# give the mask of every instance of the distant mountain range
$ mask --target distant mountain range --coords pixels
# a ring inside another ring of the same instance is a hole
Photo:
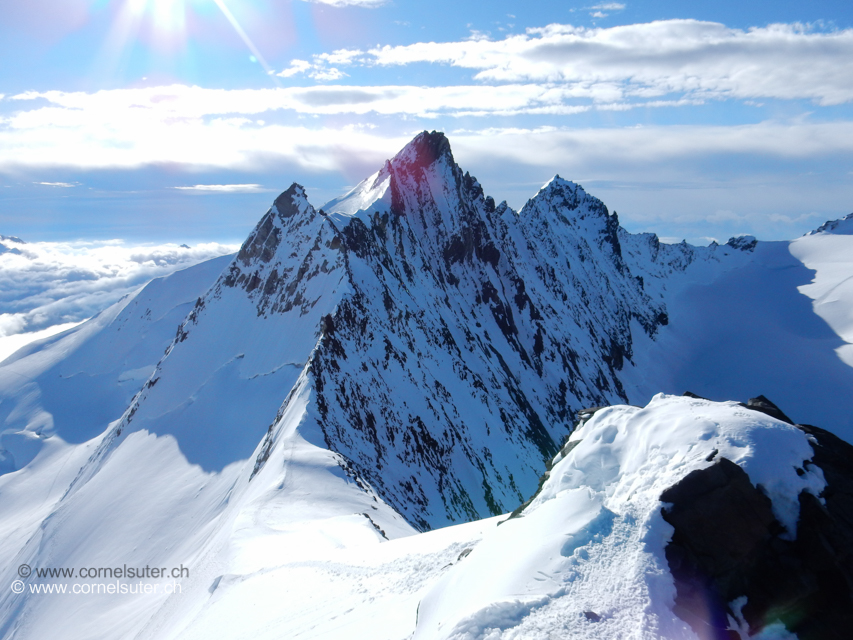
[[[662,244],[654,234],[629,234],[602,202],[557,175],[517,212],[493,199],[456,164],[444,134],[424,132],[351,192],[316,209],[296,183],[277,198],[237,253],[159,278],[81,326],[22,349],[0,365],[0,554],[9,584],[22,563],[32,567],[146,565],[191,567],[181,593],[131,598],[2,593],[0,597],[0,638],[200,637],[219,628],[218,615],[252,615],[267,573],[286,566],[305,577],[269,583],[301,604],[283,637],[356,637],[372,615],[389,620],[373,637],[494,637],[574,591],[566,585],[523,598],[496,585],[478,617],[444,595],[429,595],[423,624],[408,614],[446,569],[471,551],[458,545],[494,534],[494,520],[443,529],[511,512],[541,489],[556,499],[569,490],[579,497],[566,507],[579,513],[569,558],[583,548],[605,549],[613,573],[624,559],[612,535],[636,536],[643,521],[665,538],[666,524],[658,520],[661,493],[695,470],[716,464],[710,450],[725,451],[754,478],[748,460],[757,459],[766,485],[774,447],[732,434],[777,433],[793,442],[791,470],[779,471],[772,515],[790,530],[798,517],[776,505],[807,490],[817,497],[826,486],[817,471],[798,476],[809,449],[807,434],[755,412],[742,416],[735,405],[654,395],[690,391],[713,400],[746,399],[763,393],[781,403],[794,421],[815,423],[853,441],[853,286],[849,215],[789,244],[742,237],[706,247]],[[649,610],[627,604],[609,638],[651,615],[679,638],[698,631],[672,612],[673,581],[665,589],[643,582],[655,604]],[[579,432],[565,446],[583,408],[650,403],[648,425],[641,410],[625,407],[598,420],[564,472],[543,479],[545,467],[568,457]],[[326,623],[324,606],[313,610],[309,595],[323,601],[333,565],[345,559],[341,602],[353,603],[340,636]],[[611,451],[626,429],[666,429],[670,418],[686,431],[647,449],[660,434],[630,435],[630,446]],[[358,595],[355,565],[361,566],[383,595],[374,606]],[[628,501],[633,481],[645,506],[618,511],[608,492],[617,488]],[[654,548],[642,571],[667,569],[663,546]],[[402,539],[397,552],[364,551],[379,542]],[[572,523],[563,518],[542,525],[559,538]],[[603,613],[590,606],[578,623],[600,624]],[[732,610],[742,628],[759,629],[754,617]],[[469,573],[446,592],[487,577]],[[553,509],[537,497],[524,513]],[[380,584],[384,566],[400,588]],[[244,626],[236,624],[224,637],[242,637]],[[541,559],[524,556],[527,570]],[[657,482],[645,476],[666,468]],[[500,559],[482,553],[484,566]],[[642,545],[620,547],[640,555]],[[630,458],[632,449],[652,466]]]

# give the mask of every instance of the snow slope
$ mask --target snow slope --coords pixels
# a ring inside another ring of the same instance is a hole
[[[656,392],[681,393],[687,390],[716,400],[743,399],[763,394],[771,398],[783,398],[787,413],[796,421],[820,425],[853,442],[853,407],[849,391],[853,386],[853,372],[849,348],[853,292],[848,283],[853,271],[853,243],[850,236],[821,233],[789,242],[758,242],[746,252],[727,245],[698,248],[687,245],[662,245],[659,256],[649,251],[646,244],[635,242],[643,236],[623,237],[626,259],[634,273],[643,275],[649,294],[665,301],[669,322],[652,340],[637,331],[633,361],[621,375],[632,403],[645,404]]]
[[[40,443],[55,435],[67,443],[81,443],[101,434],[109,422],[120,417],[133,397],[150,375],[174,336],[174,331],[192,307],[194,300],[206,290],[231,258],[227,256],[211,260],[153,281],[134,295],[127,296],[81,326],[30,344],[19,350],[0,364],[0,473],[23,468],[39,450]]]
[[[796,428],[733,403],[715,403],[698,399],[658,395],[645,407],[615,406],[600,410],[570,437],[568,453],[555,464],[540,493],[521,516],[488,533],[466,558],[435,583],[421,602],[415,639],[548,638],[555,634],[570,638],[693,639],[697,635],[671,611],[676,592],[664,552],[673,528],[662,518],[660,494],[694,470],[711,466],[709,455],[713,452],[742,466],[754,484],[763,486],[772,501],[774,514],[795,535],[800,491],[818,495],[824,486],[822,472],[813,466],[802,477],[795,471],[814,455],[807,435]]]
[[[329,455],[295,437],[290,452],[272,453],[260,483],[248,482],[245,473],[203,477],[198,472],[167,476],[174,496],[162,505],[163,491],[151,490],[151,501],[135,502],[118,511],[116,482],[99,484],[86,499],[92,505],[87,517],[109,505],[112,520],[133,523],[116,536],[116,523],[71,518],[63,527],[87,525],[88,536],[70,535],[79,551],[51,539],[54,562],[101,564],[119,556],[140,564],[130,544],[158,551],[152,563],[182,562],[193,569],[190,578],[181,581],[182,593],[168,598],[41,596],[22,603],[6,597],[5,606],[19,604],[18,625],[3,630],[25,638],[53,637],[60,628],[64,638],[281,638],[461,638],[627,638],[692,640],[697,637],[671,610],[676,591],[663,553],[672,529],[661,517],[660,493],[694,470],[711,466],[708,456],[714,451],[741,466],[771,496],[774,513],[794,534],[799,492],[819,493],[825,484],[820,469],[802,463],[814,456],[807,435],[792,426],[738,405],[660,395],[644,408],[616,406],[601,410],[574,434],[534,502],[516,519],[495,518],[403,538],[386,528],[392,539],[386,542],[356,509],[365,510],[380,523],[384,507],[355,502],[360,490],[348,492],[322,469]],[[126,472],[147,474],[161,455],[160,472],[175,463],[174,454],[141,441],[133,445],[134,459],[119,461]],[[134,533],[141,519],[133,511],[170,514],[158,520],[159,543],[144,541],[152,529]],[[210,503],[225,475],[233,483],[228,506]],[[192,521],[206,510],[217,512],[214,530],[199,531]],[[787,638],[770,619],[761,638]],[[338,511],[345,503],[355,511],[348,517]]]
[[[197,298],[228,262],[228,257],[215,259],[153,281],[133,296],[127,296],[88,322],[63,333],[26,346],[4,361],[0,367],[0,539],[0,557],[11,562],[55,509],[73,480],[92,452],[109,422],[119,418],[132,398],[139,390],[173,338],[175,329]]]
[[[790,253],[810,269],[815,270],[815,276],[811,283],[802,285],[798,288],[801,293],[812,299],[814,312],[821,317],[844,343],[836,348],[837,356],[847,365],[853,367],[853,283],[853,237],[853,216],[848,216],[835,226],[823,225],[830,228],[823,232],[809,234],[790,243]]]

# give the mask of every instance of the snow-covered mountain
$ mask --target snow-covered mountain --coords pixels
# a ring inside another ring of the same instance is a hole
[[[518,212],[488,197],[476,180],[456,165],[444,134],[425,132],[354,190],[316,210],[295,183],[278,197],[238,252],[159,279],[79,327],[21,350],[0,365],[0,513],[4,580],[11,584],[21,563],[34,567],[191,566],[178,594],[73,596],[4,592],[0,598],[0,637],[42,638],[70,628],[69,637],[206,637],[228,628],[228,637],[467,637],[533,637],[565,613],[565,633],[600,637],[659,636],[692,638],[698,632],[672,611],[678,587],[666,565],[667,524],[660,519],[660,494],[695,470],[712,466],[711,448],[746,470],[752,482],[769,486],[774,517],[790,531],[797,518],[777,504],[823,491],[820,472],[771,474],[775,458],[802,470],[811,457],[806,434],[732,405],[654,395],[689,390],[719,400],[768,394],[798,422],[815,422],[853,440],[852,360],[853,292],[849,291],[850,245],[837,224],[790,243],[765,243],[746,236],[706,247],[662,244],[653,234],[629,234],[602,202],[557,175]],[[600,412],[563,447],[581,409],[631,402],[649,406]],[[521,517],[496,529],[494,516],[512,511],[541,488]],[[558,559],[542,555],[567,534],[578,543]],[[755,626],[749,608],[730,612],[737,624]],[[514,558],[491,578],[482,577],[501,555]],[[542,486],[539,476],[556,454],[558,462]]]
[[[553,455],[582,407],[628,400],[617,373],[632,354],[632,321],[650,339],[667,319],[662,302],[653,302],[622,260],[616,218],[578,186],[556,177],[518,213],[485,197],[479,184],[456,165],[444,135],[424,133],[350,194],[317,211],[307,201],[304,190],[295,184],[280,196],[209,292],[200,298],[152,376],[98,451],[104,457],[133,432],[172,434],[188,461],[212,472],[249,456],[264,435],[256,472],[279,440],[280,417],[305,393],[304,420],[319,437],[315,443],[341,455],[342,469],[356,482],[372,488],[419,530],[508,512],[534,488],[544,460]],[[94,473],[102,458],[96,458],[85,473]]]

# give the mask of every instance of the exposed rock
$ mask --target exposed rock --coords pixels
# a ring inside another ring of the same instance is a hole
[[[779,620],[801,640],[850,637],[853,618],[853,447],[830,433],[816,427],[796,425],[813,437],[814,458],[804,463],[820,467],[828,484],[819,498],[805,491],[799,495],[800,516],[794,541],[773,515],[769,498],[750,482],[749,476],[732,461],[720,457],[714,465],[691,473],[661,494],[664,518],[675,530],[665,553],[677,588],[674,612],[689,624],[701,638],[740,638],[733,625],[739,612],[751,635]],[[752,399],[748,407],[781,419],[787,417],[765,397]],[[735,608],[736,599],[743,605]]]
[[[762,395],[760,395],[754,398],[750,398],[748,402],[745,406],[746,408],[761,412],[774,418],[792,425],[795,423],[771,401]]]
[[[849,233],[850,224],[853,223],[853,213],[851,213],[840,219],[828,221],[816,229],[815,229],[804,235],[813,235],[821,233],[832,233],[841,230],[848,230]]]
[[[754,236],[748,235],[742,235],[744,236],[732,237],[726,243],[726,245],[742,251],[753,251],[757,245],[757,240]]]

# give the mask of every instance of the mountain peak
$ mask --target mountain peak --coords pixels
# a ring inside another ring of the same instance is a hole
[[[279,195],[274,202],[274,206],[282,220],[303,213],[312,207],[308,202],[306,193],[304,187],[294,182],[290,187]]]
[[[840,219],[828,221],[816,229],[804,235],[813,235],[823,233],[842,235],[853,235],[853,213],[852,213]]]
[[[757,244],[757,239],[751,235],[742,235],[740,236],[730,238],[726,243],[727,246],[743,251],[753,251]]]
[[[443,158],[450,164],[455,164],[449,141],[443,132],[435,131],[430,132],[424,131],[419,134],[398,153],[391,163],[404,168],[410,166],[425,168]]]
[[[585,194],[584,188],[572,181],[567,180],[563,178],[558,174],[555,174],[553,178],[543,185],[539,192],[564,191],[568,190],[571,193],[575,193],[579,191]]]

